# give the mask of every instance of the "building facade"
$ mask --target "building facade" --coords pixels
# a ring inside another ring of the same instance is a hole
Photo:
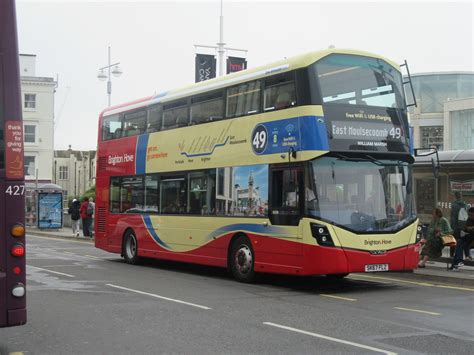
[[[96,163],[96,151],[86,151],[72,150],[70,145],[68,150],[55,150],[52,170],[53,182],[62,187],[65,202],[69,199],[78,197],[95,185]]]
[[[50,183],[52,180],[52,165],[54,145],[54,96],[56,87],[56,83],[53,78],[36,76],[36,56],[20,54],[20,68],[22,99],[24,130],[24,161],[25,179],[27,182]]]
[[[412,74],[412,80],[414,92],[417,102],[417,107],[412,107],[410,111],[411,124],[414,128],[414,147],[427,148],[435,146],[440,150],[467,149],[474,148],[474,72],[438,72],[436,73],[428,73]]]

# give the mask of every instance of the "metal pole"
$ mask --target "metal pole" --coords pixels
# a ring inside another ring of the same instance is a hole
[[[111,104],[111,95],[112,89],[111,74],[111,69],[110,71],[111,64],[110,66],[111,60],[111,50],[109,45],[108,50],[108,80],[107,84],[108,100],[108,105],[110,108]]]
[[[224,27],[223,20],[223,0],[221,0],[220,24],[220,30],[219,43],[217,43],[218,47],[219,67],[219,76],[223,76],[224,74],[224,61],[225,49],[224,47],[225,45],[223,37],[223,25]]]

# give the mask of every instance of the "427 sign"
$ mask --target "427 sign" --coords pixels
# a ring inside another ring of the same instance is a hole
[[[7,185],[5,189],[5,194],[11,196],[24,196],[25,190],[25,186],[23,185],[17,184],[13,184],[11,185]]]

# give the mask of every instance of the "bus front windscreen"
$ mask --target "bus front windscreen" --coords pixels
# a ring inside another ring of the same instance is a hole
[[[316,76],[319,83],[323,105],[332,104],[345,104],[361,106],[368,106],[385,107],[403,109],[405,105],[403,94],[402,79],[401,73],[392,66],[382,59],[351,55],[341,54],[332,54],[315,63]]]
[[[306,192],[306,214],[334,223],[340,226],[359,233],[370,232],[393,232],[401,229],[414,220],[412,188],[412,169],[410,164],[401,161],[383,160],[377,160],[370,157],[360,158],[324,157],[311,161],[309,165]]]

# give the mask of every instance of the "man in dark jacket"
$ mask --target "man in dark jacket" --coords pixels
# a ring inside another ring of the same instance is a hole
[[[452,264],[449,270],[457,271],[460,267],[464,265],[462,256],[464,252],[468,258],[469,256],[469,246],[471,242],[471,235],[474,234],[474,208],[471,207],[468,213],[468,217],[466,221],[458,221],[457,228],[461,228],[457,237],[456,238],[456,245],[455,252]],[[465,251],[467,247],[467,252]]]
[[[460,233],[465,235],[462,237],[464,238],[463,242],[464,246],[464,252],[466,259],[467,260],[472,261],[472,258],[470,256],[470,246],[471,244],[474,240],[474,207],[470,207],[468,211],[468,219],[465,224],[463,231],[465,233]]]
[[[73,235],[78,236],[79,236],[80,226],[80,203],[77,199],[73,199],[71,206],[68,211],[68,212],[71,217]]]
[[[459,221],[459,214],[460,210],[464,208],[467,212],[467,204],[462,200],[460,191],[456,191],[454,195],[456,200],[451,204],[450,223],[451,227],[453,231],[454,236],[458,242],[460,238],[461,229],[463,229],[465,221]],[[451,256],[453,256],[454,250],[454,246],[451,250]]]

